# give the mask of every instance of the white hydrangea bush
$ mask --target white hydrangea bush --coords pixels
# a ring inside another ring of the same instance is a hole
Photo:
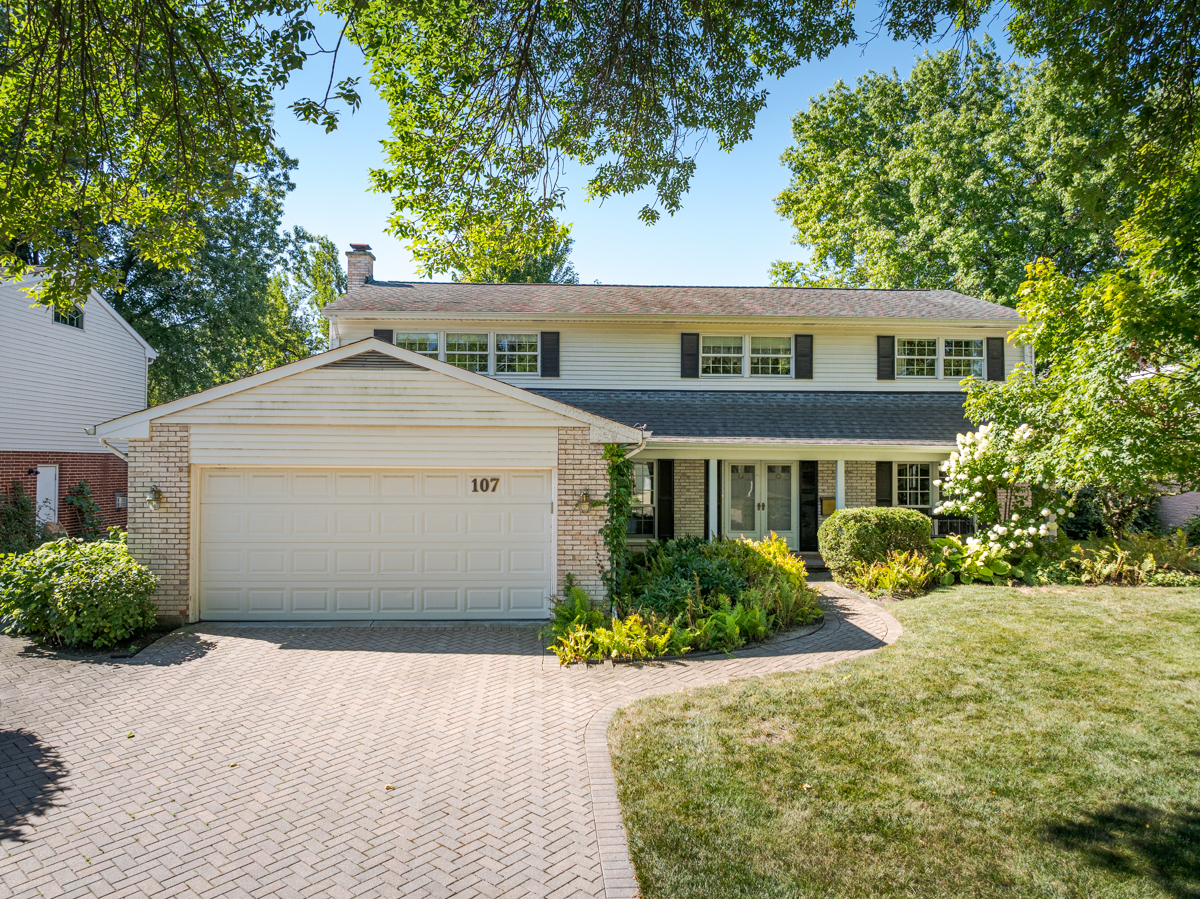
[[[983,424],[976,432],[958,435],[958,448],[941,467],[941,477],[934,482],[940,487],[942,502],[933,513],[976,519],[979,536],[968,538],[966,545],[984,547],[994,554],[1016,559],[1039,551],[1044,541],[1057,539],[1059,518],[1071,515],[1070,502],[1044,481],[1029,460],[1034,456],[1035,431],[1026,423],[1008,432],[992,424]]]

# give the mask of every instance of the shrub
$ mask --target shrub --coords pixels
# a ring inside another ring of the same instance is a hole
[[[1012,566],[1006,557],[1006,550],[993,542],[985,542],[974,537],[951,536],[934,540],[934,556],[939,582],[946,587],[958,581],[967,585],[979,581],[986,581],[996,584],[1005,584],[1011,578],[1021,579],[1025,577],[1025,569]]]
[[[1187,541],[1190,546],[1200,546],[1200,514],[1196,514],[1188,518],[1181,529],[1185,535]]]
[[[928,516],[915,510],[898,508],[869,507],[837,511],[823,522],[818,531],[819,549],[824,560],[837,580],[849,579],[858,563],[868,564],[886,561],[889,553],[914,551],[924,554],[930,551],[932,522]]]
[[[5,633],[26,634],[55,645],[107,648],[155,624],[155,609],[150,600],[156,586],[156,577],[129,555],[122,534],[110,532],[110,540],[89,543],[76,538],[65,538],[45,544],[26,554],[0,557],[0,615],[6,622]]]
[[[935,574],[935,565],[919,551],[891,552],[885,561],[879,561],[868,564],[860,563],[854,566],[850,581],[855,587],[871,596],[916,596],[925,593]]]
[[[21,481],[13,481],[9,489],[0,495],[0,554],[28,552],[51,538],[46,525],[37,521],[34,499],[25,494]]]

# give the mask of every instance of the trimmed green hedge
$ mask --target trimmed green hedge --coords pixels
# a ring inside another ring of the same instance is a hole
[[[836,578],[840,580],[851,575],[857,563],[871,564],[886,561],[889,552],[903,552],[916,551],[926,555],[930,550],[932,521],[929,516],[912,509],[878,507],[838,510],[823,522],[818,531],[818,540],[821,556]]]
[[[55,645],[107,648],[156,624],[156,610],[150,599],[156,588],[156,576],[130,556],[122,535],[106,541],[91,542],[70,538],[59,539],[20,555],[0,556],[0,625],[5,633],[28,635]]]

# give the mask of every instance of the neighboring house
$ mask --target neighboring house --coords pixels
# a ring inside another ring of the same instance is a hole
[[[130,547],[159,574],[161,611],[196,618],[540,618],[568,572],[597,597],[606,560],[599,532],[607,483],[603,443],[627,443],[634,455],[637,494],[630,535],[634,541],[683,535],[759,537],[774,530],[799,549],[816,549],[816,525],[836,508],[892,504],[930,511],[937,502],[936,471],[969,423],[963,417],[962,377],[1003,378],[1028,351],[1006,342],[1021,318],[1012,310],[953,292],[575,285],[394,283],[373,281],[370,248],[357,244],[349,255],[350,291],[323,310],[332,327],[330,352],[101,425],[97,435],[130,440],[131,484]]]
[[[127,464],[119,455],[108,450],[86,432],[98,421],[142,409],[147,403],[147,367],[157,354],[103,298],[93,292],[82,307],[67,315],[42,306],[34,306],[23,288],[37,281],[36,273],[22,282],[0,283],[0,490],[9,490],[15,480],[37,502],[39,519],[58,522],[73,532],[78,521],[65,502],[68,492],[86,479],[105,526],[126,526]]]

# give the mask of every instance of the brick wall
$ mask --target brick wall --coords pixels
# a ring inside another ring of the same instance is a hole
[[[186,620],[189,604],[190,506],[189,458],[189,431],[186,425],[153,424],[150,440],[130,440],[129,445],[129,483],[131,495],[128,542],[131,554],[156,574],[160,582],[154,600],[161,618],[172,620],[179,616]],[[152,511],[143,498],[156,485],[164,496],[159,509]]]
[[[115,509],[115,493],[127,493],[127,464],[121,459],[110,452],[92,453],[67,453],[0,451],[0,491],[7,492],[14,481],[20,482],[25,495],[36,499],[36,474],[27,473],[40,465],[59,465],[59,482],[58,521],[72,534],[78,533],[80,523],[77,512],[65,502],[68,492],[82,481],[86,480],[99,509],[102,528],[113,526],[125,528],[127,524],[126,509]]]
[[[847,460],[845,464],[845,476],[846,508],[872,507],[876,505],[876,470],[874,461]]]
[[[607,518],[605,507],[594,507],[590,511],[576,506],[580,496],[585,490],[593,500],[603,500],[608,488],[607,466],[603,458],[603,445],[589,443],[589,427],[558,429],[558,478],[557,589],[561,593],[563,580],[568,573],[575,574],[576,582],[596,601],[602,600],[605,594],[602,575],[607,566],[607,556],[600,531]]]
[[[705,511],[706,500],[705,491],[705,460],[676,460],[674,464],[675,532],[676,537],[689,536],[704,537]]]
[[[822,500],[826,498],[836,499],[836,465],[834,461],[823,460],[818,462],[818,515],[819,523],[823,522],[827,516],[822,514],[823,506]]]

